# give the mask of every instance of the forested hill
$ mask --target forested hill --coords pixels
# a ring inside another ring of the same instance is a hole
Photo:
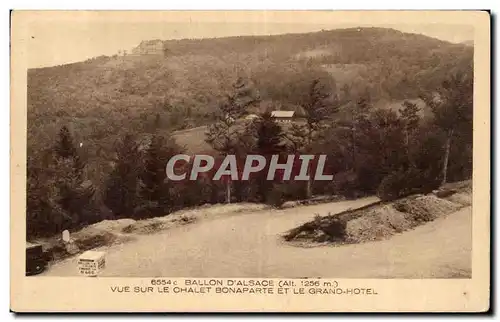
[[[237,201],[262,202],[278,205],[287,200],[307,199],[316,194],[353,197],[377,193],[386,198],[393,198],[414,191],[432,190],[447,180],[469,180],[472,169],[472,69],[473,47],[383,28],[352,28],[312,33],[253,37],[248,36],[197,40],[145,40],[130,52],[98,57],[83,62],[28,71],[28,112],[27,191],[28,235],[55,234],[66,228],[76,228],[107,218],[142,218],[166,215],[173,210],[205,204]],[[335,178],[332,182],[276,183],[260,180],[225,186],[221,182],[196,180],[174,185],[165,178],[165,160],[175,153],[216,153],[268,153],[274,151],[293,153],[327,153],[329,162],[327,166]],[[296,122],[282,128],[266,113],[256,122],[228,121],[252,113],[279,109],[294,110],[306,119],[306,123]],[[210,124],[207,133],[200,127],[190,131],[170,132]],[[204,140],[210,151],[199,151]]]
[[[421,35],[405,33],[393,29],[377,28],[351,28],[311,33],[268,36],[247,36],[209,39],[160,41],[163,49],[159,55],[133,54],[97,57],[83,62],[45,68],[31,69],[28,73],[28,135],[36,140],[29,141],[29,145],[46,145],[63,124],[69,125],[78,139],[97,140],[110,137],[125,129],[135,132],[147,131],[147,127],[161,119],[162,127],[172,130],[194,127],[212,122],[215,110],[238,77],[244,77],[258,92],[263,105],[289,109],[299,105],[312,79],[322,79],[336,92],[348,91],[348,95],[354,99],[368,90],[374,103],[384,104],[418,97],[420,92],[434,89],[439,86],[446,75],[456,70],[466,68],[472,64],[473,48],[460,44],[454,44]]]

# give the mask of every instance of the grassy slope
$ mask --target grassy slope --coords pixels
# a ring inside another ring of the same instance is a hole
[[[174,132],[173,136],[178,144],[182,147],[184,147],[188,153],[194,153],[207,152],[211,150],[211,146],[205,142],[205,133],[208,127],[204,126],[200,126],[195,128]]]

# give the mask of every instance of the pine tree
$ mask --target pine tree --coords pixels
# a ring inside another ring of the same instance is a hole
[[[55,153],[55,161],[52,172],[53,177],[51,179],[57,191],[57,196],[55,198],[62,211],[64,211],[71,220],[70,224],[74,224],[83,222],[87,219],[82,218],[85,209],[90,203],[95,191],[93,186],[90,181],[85,181],[83,177],[84,164],[81,160],[73,143],[72,137],[67,127],[63,126],[60,131],[57,143],[54,149]]]
[[[56,155],[59,160],[69,160],[72,164],[74,175],[78,176],[78,178],[81,178],[82,173],[84,166],[83,162],[81,161],[76,148],[73,142],[73,139],[69,130],[65,125],[60,130],[58,139],[55,148]]]
[[[373,109],[371,102],[371,97],[369,92],[366,89],[365,92],[360,95],[352,108],[351,127],[351,154],[352,168],[356,170],[357,162],[357,148],[358,140],[357,133],[363,128],[369,127],[368,121],[368,117],[370,113]]]
[[[224,156],[230,154],[234,152],[237,146],[237,129],[235,125],[235,119],[229,114],[224,117],[220,116],[217,122],[209,126],[207,131],[205,134],[206,138],[205,141],[211,145],[214,149]]]
[[[302,106],[306,113],[306,121],[309,129],[309,131],[316,130],[317,127],[321,125],[321,122],[327,119],[331,116],[338,111],[338,105],[335,104],[336,99],[328,88],[321,83],[317,78],[311,83],[308,94],[307,99],[304,105]]]
[[[240,117],[246,113],[248,108],[257,104],[260,100],[258,92],[247,82],[242,78],[238,78],[232,87],[232,91],[220,105],[218,110],[217,121],[209,127],[207,132],[205,133],[206,137],[205,141],[211,145],[215,150],[219,152],[220,156],[224,157],[230,154],[237,154],[242,152],[240,146],[241,141],[242,129],[237,126],[236,122]],[[226,203],[231,203],[231,197],[232,185],[229,178],[226,183]]]
[[[154,126],[155,130],[158,130],[162,125],[162,121],[160,113],[156,113],[155,119],[154,122]]]
[[[270,160],[273,155],[278,155],[283,152],[285,148],[282,142],[283,136],[282,128],[275,121],[270,113],[264,113],[261,118],[260,118],[254,123],[256,136],[255,153],[265,157],[267,161],[266,166],[257,176],[258,182],[258,196],[261,201],[267,201],[268,198],[273,187],[273,182],[267,179],[267,174]]]
[[[257,105],[260,101],[260,94],[253,84],[249,79],[245,79],[239,76],[232,86],[232,92],[229,96],[231,102],[233,106],[232,110],[237,111],[238,117],[248,112],[248,109]]]
[[[270,113],[264,113],[261,118],[258,119],[256,123],[256,131],[257,137],[256,148],[259,154],[267,156],[279,153],[283,151],[284,147],[282,141],[283,134],[282,129],[275,121]]]
[[[325,121],[331,118],[331,116],[338,112],[339,106],[338,97],[332,94],[330,90],[323,85],[317,78],[311,84],[309,88],[308,94],[302,106],[305,114],[305,124],[293,123],[290,133],[287,137],[292,143],[296,152],[308,154],[312,152],[314,142],[318,141],[324,133],[326,125]],[[306,184],[306,198],[312,197],[312,183],[313,179],[311,175]],[[310,168],[308,173],[311,173]]]
[[[371,176],[377,184],[387,175],[396,170],[399,170],[405,158],[404,150],[405,146],[404,141],[404,124],[395,111],[386,109],[375,109],[369,116],[369,123],[360,130],[360,134],[364,139],[360,144],[362,151],[363,158],[359,158],[359,162],[362,168],[369,169],[372,174]],[[368,160],[365,156],[371,156]]]
[[[109,209],[117,216],[130,216],[137,205],[137,191],[140,167],[138,145],[131,134],[126,134],[120,143],[116,146],[116,156],[115,165],[106,183],[104,202]]]
[[[222,157],[235,153],[238,145],[238,135],[237,130],[234,124],[235,120],[231,111],[228,107],[229,105],[222,105],[221,110],[225,112],[225,116],[219,118],[218,122],[211,125],[206,133],[206,142],[210,144]],[[225,185],[226,189],[226,203],[231,203],[231,183],[228,178]]]
[[[443,161],[442,167],[441,184],[445,184],[447,180],[449,158],[452,141],[458,129],[463,126],[472,127],[473,115],[473,80],[472,71],[460,72],[452,75],[442,83],[441,87],[437,89],[437,91],[431,95],[421,95],[424,100],[432,109],[434,116],[434,122],[445,134],[445,141]]]
[[[410,140],[419,125],[420,118],[418,114],[420,109],[416,104],[409,101],[405,100],[402,105],[399,111],[404,125],[404,133],[405,137],[404,140],[408,162],[410,166],[413,166],[413,162],[412,157],[410,151]]]
[[[66,212],[62,210],[58,202],[59,198],[54,180],[55,176],[51,175],[52,166],[38,164],[39,160],[28,152],[27,157],[27,187],[26,206],[27,240],[42,236],[54,235],[62,231],[63,223],[71,218]]]
[[[139,196],[148,204],[160,212],[167,212],[170,210],[172,203],[170,199],[169,184],[166,180],[166,166],[169,159],[174,155],[180,152],[179,148],[175,143],[168,138],[156,135],[154,135],[145,153],[140,175]]]

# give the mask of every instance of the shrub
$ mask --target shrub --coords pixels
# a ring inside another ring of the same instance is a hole
[[[378,188],[377,192],[377,196],[383,201],[388,201],[392,200],[397,199],[403,194],[402,190],[403,190],[405,183],[405,174],[399,170],[398,172],[394,172],[388,175],[383,179]]]
[[[327,224],[323,224],[319,227],[328,237],[330,241],[344,241],[346,238],[346,222],[343,220],[339,218],[333,217]]]
[[[350,170],[351,171],[347,171],[341,172],[336,174],[333,181],[333,189],[334,193],[340,195],[344,196],[348,198],[353,198],[357,197],[359,193],[359,189],[358,176],[354,171]]]
[[[137,220],[150,218],[154,217],[163,216],[169,214],[165,212],[159,204],[158,202],[150,201],[144,201],[143,203],[135,208],[134,209],[132,218]]]
[[[297,200],[306,198],[304,186],[305,185],[299,184],[296,182],[285,182],[281,184],[280,183],[279,187],[283,193],[283,198],[285,201],[292,200]]]
[[[75,241],[75,245],[81,250],[87,250],[106,245],[110,245],[116,239],[116,235],[110,232],[106,231],[101,231],[83,230],[73,235]]]
[[[285,188],[284,186],[280,184],[275,184],[266,199],[266,203],[273,206],[278,208],[282,206],[285,201]]]
[[[439,186],[438,178],[432,175],[431,171],[422,171],[421,169],[411,168],[405,171],[400,170],[387,175],[380,184],[377,191],[377,196],[384,201],[388,201],[400,198],[411,194],[420,193],[428,193]]]

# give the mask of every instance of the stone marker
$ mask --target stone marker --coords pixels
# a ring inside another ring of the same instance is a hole
[[[64,230],[62,233],[62,240],[67,243],[70,242],[70,234],[68,230]]]
[[[75,254],[79,252],[79,249],[77,245],[76,246],[73,240],[71,240],[70,234],[68,230],[64,230],[62,233],[62,239],[67,252],[70,254]]]

